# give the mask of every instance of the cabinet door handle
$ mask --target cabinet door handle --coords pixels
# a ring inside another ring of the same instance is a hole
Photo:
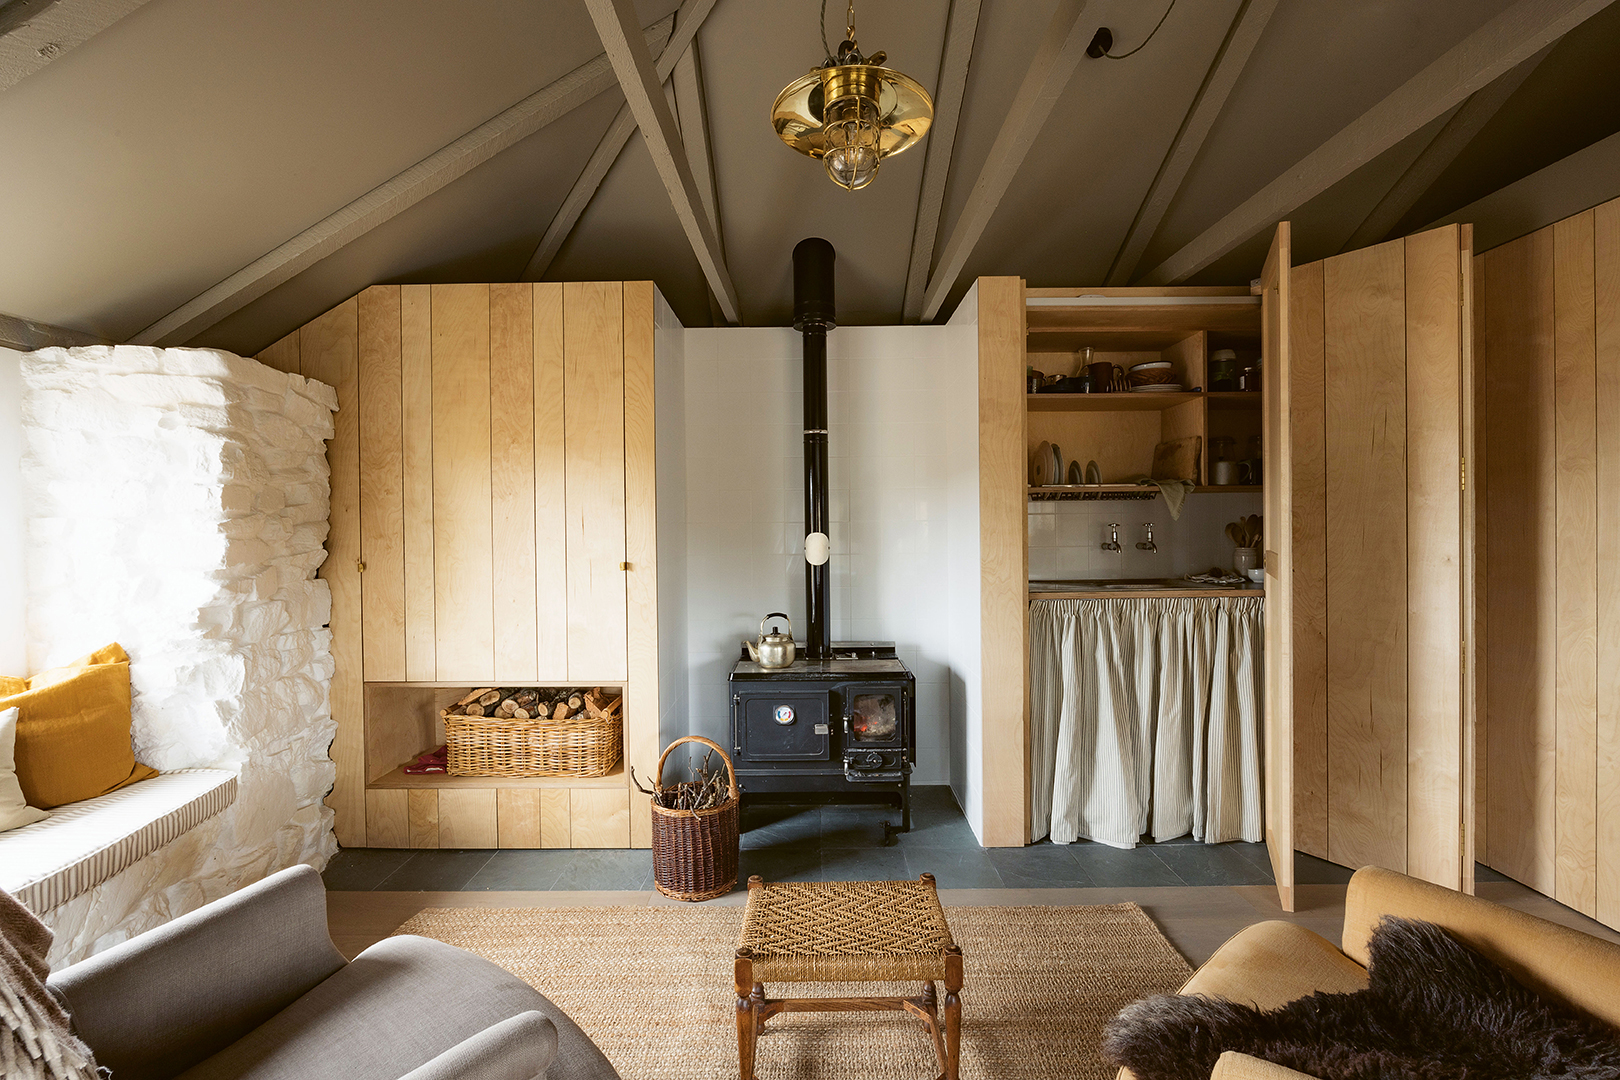
[[[627,561],[621,561],[618,568],[622,571],[629,571],[631,568],[631,563]]]

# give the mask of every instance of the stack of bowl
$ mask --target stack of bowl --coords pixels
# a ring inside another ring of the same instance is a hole
[[[1175,379],[1172,361],[1162,360],[1134,365],[1129,369],[1128,380],[1132,389],[1148,386],[1156,386],[1170,384]]]

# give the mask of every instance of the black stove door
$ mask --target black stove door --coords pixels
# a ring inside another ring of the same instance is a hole
[[[829,760],[830,749],[828,697],[825,692],[766,691],[738,694],[734,700],[734,720],[741,756],[744,761],[800,760]]]

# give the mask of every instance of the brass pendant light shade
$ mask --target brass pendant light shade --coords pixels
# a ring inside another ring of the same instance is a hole
[[[913,146],[925,136],[933,119],[933,103],[928,93],[911,77],[882,65],[886,55],[880,51],[869,58],[862,55],[855,40],[851,2],[846,40],[839,45],[837,57],[792,82],[778,95],[772,110],[772,124],[780,138],[793,149],[822,161],[831,180],[852,192],[868,185],[875,176],[882,161]]]

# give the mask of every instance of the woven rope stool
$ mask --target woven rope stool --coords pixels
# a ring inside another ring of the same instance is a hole
[[[915,881],[800,883],[766,883],[758,876],[749,877],[746,917],[735,959],[740,1080],[755,1080],[754,1066],[757,1038],[766,1021],[782,1012],[905,1010],[921,1019],[932,1036],[941,1067],[941,1080],[958,1080],[963,955],[953,941],[930,873]],[[775,999],[765,997],[765,982],[847,982],[923,980],[924,988],[918,997],[793,998]],[[945,991],[942,1024],[934,981],[943,980]]]

